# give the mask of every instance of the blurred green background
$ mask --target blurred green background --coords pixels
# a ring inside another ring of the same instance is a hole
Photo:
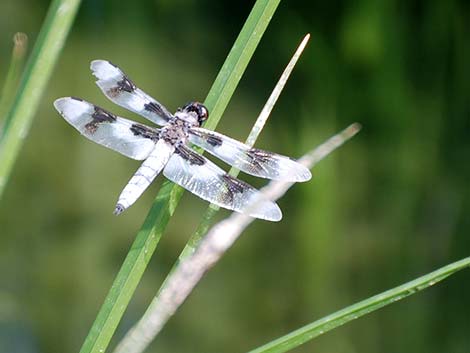
[[[363,132],[316,167],[312,182],[296,185],[279,203],[285,215],[282,223],[256,222],[206,277],[147,352],[243,352],[334,311],[470,254],[470,3],[466,1],[282,1],[217,130],[243,141],[295,48],[305,33],[313,35],[256,146],[297,157],[356,120],[363,124]],[[52,101],[59,96],[79,96],[127,117],[139,118],[111,104],[97,89],[88,68],[91,59],[108,59],[121,66],[137,84],[172,110],[192,99],[203,100],[251,8],[254,1],[145,0],[124,2],[84,1],[0,205],[0,352],[77,352],[160,186],[162,177],[120,218],[112,214],[117,195],[140,164],[88,141],[62,120],[53,108]],[[335,330],[296,350],[300,352],[470,352],[470,273],[465,270],[436,287]],[[118,330],[120,338],[145,309],[201,217],[207,203],[186,192]],[[23,30],[33,44],[50,2],[43,0],[6,1],[0,3],[0,79],[6,76],[13,33]],[[265,182],[241,175],[243,179],[261,187]]]

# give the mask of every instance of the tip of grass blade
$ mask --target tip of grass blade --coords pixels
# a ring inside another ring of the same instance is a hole
[[[289,62],[285,68],[258,117],[248,137],[245,142],[248,146],[253,146],[267,121],[277,101],[289,78],[296,64],[307,44],[311,34],[306,34],[297,48]],[[236,174],[232,172],[233,168],[230,173],[232,176],[236,176]]]
[[[362,128],[362,125],[360,123],[356,122],[354,123],[350,126],[348,128],[351,132],[355,133],[359,132]]]
[[[19,32],[12,37],[13,45],[11,60],[8,70],[3,89],[2,90],[0,98],[0,139],[2,139],[9,123],[7,116],[12,107],[14,99],[19,83],[27,50],[28,40],[26,34]]]
[[[310,33],[307,33],[304,37],[301,43],[298,48],[298,51],[302,52],[310,39],[311,36]]]
[[[17,32],[13,37],[13,41],[14,45],[13,54],[16,57],[20,57],[20,58],[24,56],[26,51],[28,42],[28,38],[26,34],[21,32]]]
[[[346,138],[350,138],[357,134],[362,128],[362,126],[360,123],[356,122],[355,122],[349,126],[342,132],[342,136]]]

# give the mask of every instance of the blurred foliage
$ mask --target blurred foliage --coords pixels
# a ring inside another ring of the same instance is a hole
[[[463,1],[282,1],[218,129],[219,131],[243,140],[302,35],[310,31],[312,38],[257,145],[296,157],[355,120],[364,124],[362,133],[315,168],[313,181],[296,186],[280,203],[285,218],[279,224],[257,221],[218,265],[212,270],[155,342],[148,352],[244,352],[328,313],[468,255],[470,222],[470,67],[470,3]],[[125,2],[87,0],[83,5],[0,205],[0,352],[74,352],[79,348],[161,182],[161,177],[128,212],[119,217],[111,215],[117,196],[139,164],[81,138],[53,109],[52,101],[59,96],[77,95],[130,118],[139,118],[109,103],[96,87],[88,68],[91,59],[109,59],[122,67],[136,83],[172,110],[189,100],[204,98],[252,5],[251,1],[230,2],[149,0]],[[295,351],[342,352],[468,352],[470,344],[469,274],[464,271],[437,287],[334,331]],[[207,203],[186,193],[120,327],[120,337],[142,313],[202,215]],[[5,79],[13,34],[21,30],[34,42],[48,6],[46,0],[21,0],[0,3],[0,78]],[[258,187],[264,184],[262,180],[241,176]]]

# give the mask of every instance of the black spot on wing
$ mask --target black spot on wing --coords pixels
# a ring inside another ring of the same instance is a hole
[[[124,75],[122,80],[117,82],[118,89],[121,91],[125,91],[131,93],[136,89],[136,87],[134,83],[126,76]]]
[[[107,111],[97,106],[94,106],[95,111],[92,115],[93,120],[97,122],[97,123],[108,122],[115,122],[116,120],[116,116],[110,112]]]
[[[156,129],[151,128],[147,126],[136,123],[132,125],[130,129],[132,133],[136,136],[141,136],[145,138],[151,139],[153,141],[158,141],[159,137],[159,131]]]
[[[206,140],[208,144],[215,147],[220,146],[223,144],[223,141],[221,137],[213,135],[208,135]]]
[[[154,113],[159,116],[163,118],[168,121],[168,120],[172,117],[168,116],[168,112],[167,112],[163,109],[161,105],[156,102],[151,102],[144,105],[144,109],[147,111]]]
[[[207,133],[203,133],[196,130],[190,130],[190,133],[200,138],[212,146],[215,147],[221,146],[223,144],[223,140],[221,137]]]
[[[264,169],[262,165],[270,165],[275,168],[277,165],[276,161],[273,158],[274,153],[267,151],[262,150],[253,148],[245,152],[247,156],[248,156],[250,160],[250,164],[249,169],[254,172],[258,172]]]
[[[80,98],[72,96],[73,97],[69,97],[72,99],[78,101],[83,102],[84,100]]]
[[[233,177],[228,174],[225,174],[221,176],[228,188],[232,193],[242,193],[246,190],[250,189],[251,187],[250,185],[238,179]]]
[[[180,146],[176,148],[175,152],[182,157],[182,158],[190,163],[190,165],[196,165],[201,166],[205,164],[206,162],[204,158],[204,157],[184,146]]]
[[[109,89],[107,92],[108,95],[114,98],[118,96],[123,92],[133,93],[136,88],[135,84],[130,80],[127,76],[123,75],[123,79],[119,81],[118,81],[116,86]]]
[[[253,148],[247,151],[247,153],[251,159],[260,161],[265,162],[271,159],[273,155],[273,153],[268,151]]]
[[[227,200],[231,203],[232,203],[234,199],[236,194],[241,194],[247,190],[251,189],[252,187],[248,184],[238,179],[233,177],[228,174],[225,174],[220,177],[223,181],[226,188],[225,192],[222,192],[221,195],[225,200],[226,202]]]
[[[95,133],[97,129],[99,124],[106,123],[104,122],[112,123],[116,121],[116,116],[113,114],[97,106],[94,106],[94,111],[92,115],[91,114],[92,120],[84,126],[87,132],[91,134]]]

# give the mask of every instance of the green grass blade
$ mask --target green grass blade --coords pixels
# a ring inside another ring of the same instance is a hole
[[[314,322],[249,352],[250,353],[278,353],[285,352],[301,345],[306,342],[335,328],[390,304],[394,303],[429,287],[455,273],[467,267],[470,267],[470,256],[459,261],[455,262],[414,280],[379,294],[343,309]]]
[[[103,352],[105,351],[126,308],[154,251],[169,220],[182,193],[174,193],[174,184],[168,183],[163,184],[152,207],[134,241],[114,282],[80,351],[81,352]]]
[[[215,81],[205,101],[205,106],[210,107],[211,115],[216,116],[207,121],[204,127],[208,129],[215,129],[236,87],[244,72],[247,65],[253,54],[271,19],[281,0],[257,0],[248,18]]]
[[[11,108],[17,89],[20,77],[22,71],[27,50],[27,42],[28,42],[26,34],[20,32],[13,35],[13,42],[14,44],[10,63],[1,96],[0,101],[0,125],[3,121],[3,127],[6,127],[6,115]],[[4,132],[4,131],[0,126],[0,139]]]
[[[6,120],[5,133],[0,142],[0,199],[3,192],[14,163],[18,155],[42,96],[64,43],[79,6],[81,0],[54,0],[51,4],[49,10],[23,74],[19,89]]]
[[[80,351],[82,353],[100,353],[105,351],[145,269],[158,243],[161,236],[183,193],[183,189],[166,180],[161,188],[152,207],[127,256],[100,310]],[[211,113],[204,127],[214,129],[219,121],[233,93],[278,5],[281,0],[258,0],[255,4],[206,98],[205,104]]]

